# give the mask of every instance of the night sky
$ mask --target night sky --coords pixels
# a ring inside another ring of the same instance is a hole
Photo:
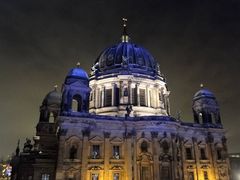
[[[14,152],[18,139],[21,138],[21,148],[26,137],[32,138],[35,133],[35,127],[39,118],[39,108],[45,95],[52,90],[55,83],[60,87],[69,69],[75,66],[77,62],[81,62],[81,67],[89,72],[91,66],[101,51],[107,47],[119,42],[122,30],[122,17],[128,17],[128,31],[132,42],[147,48],[160,64],[161,72],[166,76],[169,89],[171,93],[170,98],[172,116],[176,116],[176,111],[181,111],[181,116],[184,121],[193,122],[193,117],[191,108],[193,94],[200,89],[199,84],[203,83],[205,87],[214,92],[220,105],[222,121],[227,133],[229,152],[240,152],[240,117],[239,113],[240,101],[240,85],[239,81],[240,73],[240,1],[236,0],[147,0],[130,0],[126,1],[106,0],[87,1],[75,0],[0,0],[0,100],[0,156],[5,156]]]

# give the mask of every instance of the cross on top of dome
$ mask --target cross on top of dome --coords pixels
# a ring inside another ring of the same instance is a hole
[[[122,18],[123,24],[123,29],[122,38],[122,42],[128,42],[129,41],[129,37],[127,31],[127,18]]]

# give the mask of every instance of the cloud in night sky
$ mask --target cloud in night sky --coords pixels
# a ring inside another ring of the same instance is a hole
[[[199,88],[199,84],[202,83],[215,93],[220,105],[223,124],[227,132],[229,152],[240,152],[239,136],[240,118],[239,112],[240,102],[240,85],[239,81],[240,73],[240,2],[236,0],[218,0],[174,1],[152,0],[146,1],[142,0],[120,1],[100,0],[92,1],[66,0],[55,0],[51,1],[41,0],[0,0],[0,80],[1,84],[0,93],[0,156],[6,156],[14,151],[18,138],[23,142],[26,137],[32,137],[35,133],[35,129],[39,116],[39,108],[45,95],[52,90],[55,84],[61,85],[69,69],[75,65],[77,61],[81,61],[81,65],[88,73],[92,64],[103,49],[120,41],[122,17],[127,17],[129,33],[132,41],[148,49],[160,64],[161,71],[166,77],[170,92],[171,113],[174,117],[177,111],[181,111],[183,121],[194,122],[191,108],[193,95]]]

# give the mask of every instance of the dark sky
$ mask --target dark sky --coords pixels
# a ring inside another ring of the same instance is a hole
[[[35,133],[35,129],[39,116],[39,107],[45,95],[51,90],[55,84],[61,85],[69,69],[75,66],[76,62],[80,61],[83,68],[88,72],[99,53],[105,48],[120,41],[122,17],[128,17],[128,28],[132,41],[148,49],[160,64],[161,72],[165,74],[171,95],[170,99],[172,116],[176,116],[176,111],[181,110],[182,119],[189,122],[193,121],[191,109],[193,95],[199,88],[199,84],[203,83],[206,87],[214,92],[220,104],[222,120],[227,133],[230,152],[240,152],[240,117],[239,113],[240,101],[240,85],[239,80],[240,70],[240,1],[236,0],[150,0],[118,0],[97,0],[93,1],[79,0],[0,0],[0,100],[0,156],[6,156],[14,151],[18,138],[24,143],[25,137],[32,137]]]

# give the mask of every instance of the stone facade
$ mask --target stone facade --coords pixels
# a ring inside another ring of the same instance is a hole
[[[200,125],[190,125],[168,117],[123,118],[115,118],[111,119],[107,117],[87,117],[83,118],[77,117],[67,117],[59,116],[61,126],[65,133],[60,135],[59,149],[56,179],[81,179],[92,180],[94,175],[98,176],[99,180],[114,180],[114,176],[119,176],[120,180],[141,179],[147,180],[170,179],[198,179],[204,179],[221,180],[229,179],[229,168],[224,133],[223,129],[212,128],[208,131]],[[76,152],[73,159],[71,159],[71,147],[76,146]],[[97,151],[95,156],[94,146],[99,147]]]

